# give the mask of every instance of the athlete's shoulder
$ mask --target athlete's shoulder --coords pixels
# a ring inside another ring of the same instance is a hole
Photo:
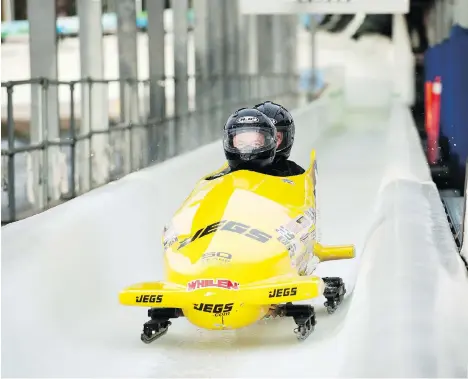
[[[305,169],[303,168],[295,162],[291,160],[288,160],[286,161],[289,169],[293,174],[294,175],[299,175],[305,173]]]

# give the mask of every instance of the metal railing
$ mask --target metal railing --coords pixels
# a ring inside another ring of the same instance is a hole
[[[7,133],[7,140],[2,140],[2,225],[36,214],[135,171],[191,150],[220,138],[223,125],[229,114],[240,107],[251,106],[268,99],[279,102],[290,108],[296,106],[298,99],[297,87],[298,77],[292,73],[275,74],[190,76],[184,79],[195,83],[194,95],[189,97],[189,110],[184,113],[178,112],[176,100],[166,100],[164,117],[153,117],[149,98],[155,86],[165,86],[169,82],[176,84],[178,78],[164,77],[147,80],[124,79],[106,80],[87,78],[75,81],[60,81],[41,78],[22,81],[1,82],[2,90],[6,92],[6,121],[2,120],[2,129]],[[23,110],[14,106],[15,89],[26,85],[37,94],[38,104],[32,105],[38,108],[40,116],[36,119],[31,118],[29,127],[23,127],[23,131],[29,138],[19,138],[20,131],[14,117]],[[107,101],[108,110],[100,120],[93,119],[93,109],[103,104],[94,102],[99,98],[108,98],[109,92],[114,93],[118,86],[121,95],[116,103]],[[52,99],[69,99],[68,109],[57,110],[62,104],[51,104],[49,94],[51,90],[60,91]],[[87,99],[88,104],[78,102],[76,98]],[[86,92],[88,96],[78,96],[76,92]],[[39,123],[39,127],[32,128],[32,122]],[[125,103],[120,99],[124,94],[127,98]],[[57,115],[58,120],[49,119]],[[51,125],[57,125],[54,131]]]
[[[298,100],[297,55],[297,17],[284,15],[242,15],[237,0],[179,0],[170,2],[170,9],[164,0],[147,1],[147,30],[141,35],[136,30],[136,4],[134,0],[115,1],[117,24],[116,36],[102,38],[101,1],[83,0],[78,3],[79,31],[79,47],[72,40],[57,47],[55,27],[55,1],[29,2],[29,57],[25,57],[13,46],[7,46],[9,53],[2,57],[5,68],[1,74],[11,81],[2,83],[2,130],[7,139],[2,139],[2,225],[40,212],[140,169],[165,160],[220,138],[223,125],[229,114],[239,107],[250,106],[265,100],[275,100],[292,109]],[[22,63],[29,59],[31,80],[16,80],[18,73],[27,69]],[[119,79],[106,80],[117,67]],[[63,81],[58,75],[59,60],[61,78],[82,78],[74,81]],[[80,65],[75,64],[79,55]]]

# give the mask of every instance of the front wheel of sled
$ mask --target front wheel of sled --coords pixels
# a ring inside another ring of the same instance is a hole
[[[170,321],[159,322],[155,320],[152,320],[144,324],[143,331],[141,335],[141,339],[144,343],[148,344],[165,335],[166,334],[171,323]]]

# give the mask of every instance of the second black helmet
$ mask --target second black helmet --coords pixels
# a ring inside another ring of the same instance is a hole
[[[276,158],[284,157],[282,158],[288,159],[289,158],[294,141],[295,135],[295,126],[293,118],[289,111],[287,109],[280,105],[270,101],[266,101],[260,104],[257,104],[254,108],[263,113],[271,119],[280,135],[281,142],[278,147],[276,154]]]

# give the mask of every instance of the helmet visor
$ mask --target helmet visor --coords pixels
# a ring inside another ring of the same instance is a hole
[[[258,154],[276,147],[276,141],[271,129],[259,127],[241,127],[227,131],[224,137],[224,148],[227,152],[252,155]]]

